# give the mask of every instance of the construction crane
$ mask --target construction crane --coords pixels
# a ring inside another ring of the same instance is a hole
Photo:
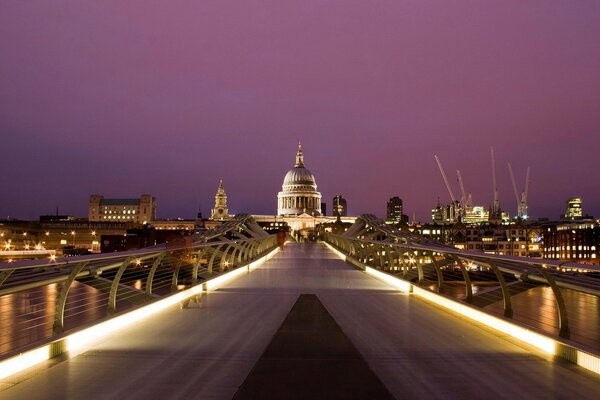
[[[436,161],[441,174],[444,181],[452,202],[456,202],[456,199],[449,184],[448,180],[445,173],[441,163],[437,155],[434,155]]]
[[[462,175],[460,171],[456,169],[459,184],[461,191],[462,196],[461,199],[461,207],[464,211],[472,206],[472,198],[471,194],[467,194],[465,190]]]
[[[530,176],[530,167],[527,168],[524,190],[519,197],[519,195],[513,171],[512,167],[510,163],[508,163],[509,172],[511,179],[515,196],[517,203],[517,214],[519,218],[524,219],[528,219],[528,209],[527,200],[529,188]]]
[[[498,192],[496,175],[495,158],[494,149],[495,148],[491,147],[492,172],[493,178],[493,196],[492,215],[496,217],[498,216],[500,212],[499,199],[499,192]]]
[[[521,214],[522,214],[524,219],[528,219],[528,207],[527,202],[529,189],[530,177],[530,167],[528,167],[526,172],[525,189],[522,195],[520,205],[519,203]]]

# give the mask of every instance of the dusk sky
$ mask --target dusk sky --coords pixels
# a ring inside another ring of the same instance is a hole
[[[514,215],[516,204],[506,165],[511,162],[522,191],[527,166],[532,166],[529,205],[531,217],[559,217],[569,197],[582,196],[584,212],[600,217],[600,0],[399,1],[144,0],[0,1],[0,218],[37,219],[38,215],[56,212],[86,217],[90,193],[120,198],[149,193],[157,197],[159,218],[193,217],[200,205],[205,217],[212,206],[219,178],[223,178],[231,213],[275,214],[283,177],[293,165],[298,141],[302,141],[306,165],[313,173],[330,212],[332,196],[342,194],[348,201],[350,214],[373,213],[384,217],[387,198],[396,195],[404,199],[405,213],[430,222],[432,206],[450,200],[433,157],[439,155],[457,195],[456,169],[460,170],[475,204],[492,205],[490,146],[495,146],[501,207]]]

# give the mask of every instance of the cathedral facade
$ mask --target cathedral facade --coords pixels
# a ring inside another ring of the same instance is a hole
[[[314,217],[322,215],[321,210],[321,194],[317,191],[317,187],[315,179],[313,175],[304,165],[304,159],[301,144],[298,144],[298,148],[294,168],[288,171],[284,178],[282,189],[278,194],[278,200],[277,215],[284,216],[296,216],[306,214]]]

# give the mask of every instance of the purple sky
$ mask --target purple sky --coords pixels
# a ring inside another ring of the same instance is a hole
[[[460,169],[476,204],[492,204],[490,146],[495,146],[501,206],[514,214],[516,205],[505,163],[511,162],[522,190],[527,165],[532,167],[529,208],[532,217],[558,217],[568,197],[582,196],[585,211],[600,217],[600,191],[598,181],[600,139],[600,4],[599,0],[397,1],[165,0],[41,1],[2,0],[0,8],[0,217],[35,218],[58,208],[61,213],[85,216],[90,193],[101,193],[108,197],[135,197],[147,192],[157,196],[159,217],[192,217],[200,204],[205,216],[211,207],[219,178],[223,177],[231,212],[274,213],[284,173],[293,165],[297,140],[303,143],[306,165],[314,174],[330,211],[332,197],[339,193],[348,199],[350,213],[384,214],[386,200],[395,194],[404,199],[406,213],[428,221],[439,196],[445,203],[449,198],[432,155],[439,155],[457,195],[456,169]]]

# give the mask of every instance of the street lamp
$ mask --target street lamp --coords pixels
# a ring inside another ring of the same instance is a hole
[[[75,247],[75,233],[76,235],[75,231],[71,231],[71,235],[73,236],[73,247]]]

